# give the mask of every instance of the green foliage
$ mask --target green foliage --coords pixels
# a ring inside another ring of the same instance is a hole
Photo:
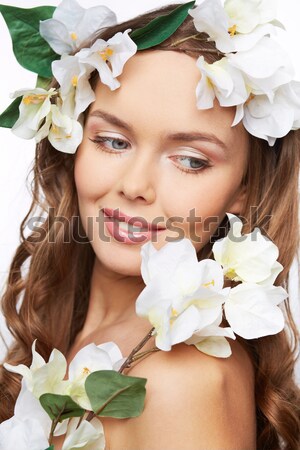
[[[146,394],[145,385],[147,380],[143,378],[133,377],[127,376],[111,370],[104,370],[91,373],[87,378],[85,384],[85,388],[94,412],[100,416],[106,416],[117,418],[122,418],[137,417],[142,413],[144,406],[145,392]]]
[[[80,417],[84,415],[85,410],[73,401],[70,397],[66,395],[50,394],[43,394],[39,399],[42,406],[52,420],[59,418],[60,422],[66,419],[73,417]]]
[[[21,102],[22,98],[23,97],[17,97],[0,116],[0,127],[7,128],[12,128],[12,127],[18,119],[19,115],[19,106]]]
[[[184,21],[188,15],[188,10],[194,6],[195,2],[196,1],[192,1],[185,4],[181,5],[174,9],[171,13],[155,18],[144,27],[133,31],[130,35],[131,39],[137,44],[138,50],[143,50],[152,47],[161,43],[171,36]]]
[[[41,88],[47,90],[49,89],[49,86],[52,80],[50,79],[52,78],[46,78],[39,76],[38,75],[36,82],[36,88]]]
[[[53,61],[60,58],[51,48],[47,42],[42,38],[39,32],[39,24],[40,20],[45,20],[51,18],[55,9],[53,6],[45,6],[25,9],[4,5],[0,5],[0,10],[9,29],[13,44],[13,49],[17,60],[23,67],[43,77],[48,78],[52,77],[51,64]]]

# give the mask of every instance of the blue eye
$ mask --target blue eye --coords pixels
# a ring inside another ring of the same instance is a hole
[[[123,150],[127,149],[130,145],[127,141],[119,138],[108,137],[104,136],[96,136],[95,139],[88,138],[90,141],[96,144],[96,147],[103,151],[110,153],[117,156],[122,156],[123,151],[115,151],[118,150]],[[194,157],[181,155],[182,156],[176,156],[170,159],[176,158],[176,160],[185,161],[189,164],[176,165],[181,172],[185,174],[192,174],[196,175],[206,169],[212,167],[209,161]]]
[[[177,156],[176,159],[182,161],[187,161],[189,165],[188,166],[183,164],[179,169],[184,173],[188,173],[197,175],[198,174],[205,169],[211,167],[210,163],[208,161],[193,157],[185,156]]]
[[[105,137],[98,136],[94,139],[90,139],[91,141],[97,145],[97,147],[104,148],[102,147],[107,148],[113,150],[123,150],[127,148],[128,148],[128,142],[119,138]],[[111,144],[111,146],[110,146],[106,144]]]

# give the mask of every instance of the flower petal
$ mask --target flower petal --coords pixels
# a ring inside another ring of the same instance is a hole
[[[78,419],[74,418],[70,421],[70,424],[66,438],[62,447],[62,450],[73,450],[79,448],[86,450],[104,450],[105,446],[105,440],[104,436],[103,427],[101,423],[98,419],[93,419],[90,423],[85,420],[81,422],[77,429]]]
[[[246,283],[242,283],[231,290],[229,298],[226,302],[224,307],[227,320],[235,333],[246,339],[251,339],[278,333],[284,328],[284,319],[283,314],[279,307],[272,304],[272,296],[276,295],[276,302],[283,301],[287,294],[283,292],[281,288],[278,292],[276,287],[271,287],[267,289],[255,284]]]

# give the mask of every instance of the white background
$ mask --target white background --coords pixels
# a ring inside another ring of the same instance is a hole
[[[1,144],[0,157],[0,289],[3,291],[10,261],[19,242],[19,226],[29,207],[31,200],[25,180],[33,161],[34,155],[34,142],[22,140],[14,136],[10,130],[0,128],[0,140]],[[10,36],[2,16],[0,15],[0,38],[1,45],[0,58],[1,62],[0,105],[0,113],[12,102],[8,94],[22,88],[34,88],[36,76],[19,65],[13,54]],[[278,19],[285,24],[287,33],[279,31],[278,39],[290,54],[295,66],[295,78],[300,80],[300,52],[299,48],[300,36],[300,0],[278,0]],[[154,8],[171,3],[167,0],[128,0],[124,1],[118,0],[82,0],[78,2],[85,8],[102,4],[107,6],[117,13],[118,21],[122,21]],[[294,264],[291,274],[291,293],[293,309],[298,321],[300,316],[298,284],[298,267]],[[60,1],[52,0],[17,0],[13,1],[7,0],[4,4],[26,8],[45,5],[57,6]],[[6,340],[9,340],[9,336],[3,324],[3,320],[0,315],[0,328]],[[5,347],[0,340],[0,361]]]

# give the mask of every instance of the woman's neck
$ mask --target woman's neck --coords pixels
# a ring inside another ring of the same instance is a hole
[[[86,319],[83,330],[84,334],[88,334],[97,330],[97,328],[127,322],[137,318],[135,311],[135,302],[138,296],[145,287],[143,280],[140,276],[128,276],[113,272],[106,269],[96,257],[95,260],[91,280],[89,305]]]

